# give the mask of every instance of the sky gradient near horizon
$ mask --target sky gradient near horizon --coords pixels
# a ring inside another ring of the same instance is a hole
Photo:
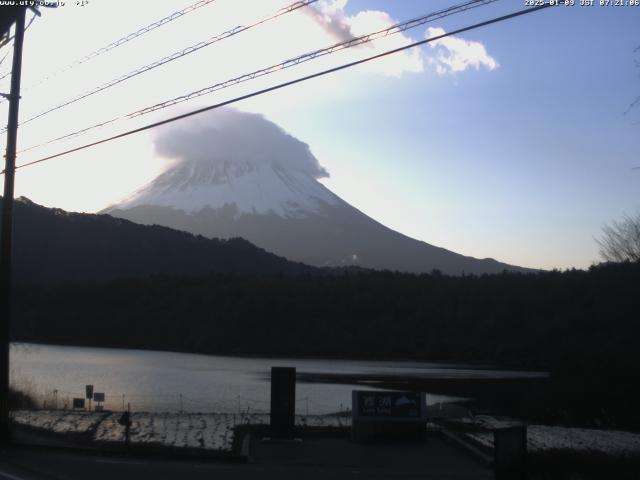
[[[599,260],[596,239],[605,223],[640,210],[640,154],[640,107],[626,112],[640,92],[640,29],[640,7],[584,7],[578,6],[549,9],[451,37],[378,61],[235,104],[235,108],[262,114],[308,145],[330,176],[321,180],[328,188],[371,217],[408,236],[467,255],[536,268],[585,268]],[[313,10],[291,13],[21,126],[19,149],[104,120],[337,42],[456,4],[461,1],[322,0]],[[21,120],[154,60],[223,31],[267,15],[290,2],[279,0],[251,1],[219,0],[35,87],[40,77],[99,47],[192,3],[188,0],[151,2],[133,8],[120,1],[90,0],[83,8],[72,2],[55,10],[45,9],[26,32]],[[119,200],[160,173],[167,163],[153,151],[154,132],[150,131],[18,171],[15,192],[43,205],[93,213]],[[135,121],[121,122],[78,138],[20,154],[18,164],[137,126],[231,98],[244,93],[523,8],[520,0],[502,0],[377,41],[373,44],[337,53],[158,112]],[[10,55],[0,66],[0,76],[8,70]],[[0,82],[0,91],[8,91],[8,77]],[[6,102],[0,105],[0,114],[6,119]]]

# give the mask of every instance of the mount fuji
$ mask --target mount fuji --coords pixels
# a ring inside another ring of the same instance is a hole
[[[494,273],[506,270],[526,271],[526,269],[501,263],[493,259],[478,259],[460,254],[413,239],[386,227],[347,203],[317,180],[328,175],[311,152],[309,146],[284,132],[281,128],[259,115],[227,109],[217,111],[161,130],[154,143],[158,154],[173,161],[163,173],[119,203],[112,205],[101,212],[143,224],[156,224],[210,237],[228,238],[242,237],[262,248],[289,259],[316,266],[351,266],[419,273],[437,269],[446,274],[471,274]]]

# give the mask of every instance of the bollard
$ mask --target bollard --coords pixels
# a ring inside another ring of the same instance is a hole
[[[271,432],[272,438],[289,439],[293,438],[294,434],[295,408],[295,391],[296,369],[292,367],[272,367],[271,372],[271,397],[270,420]]]
[[[130,404],[127,404],[127,409],[122,415],[118,421],[119,424],[125,427],[125,445],[129,446],[130,440],[130,428],[132,423],[131,419]]]
[[[527,477],[527,433],[526,426],[522,425],[494,430],[494,471],[496,480],[525,480]]]

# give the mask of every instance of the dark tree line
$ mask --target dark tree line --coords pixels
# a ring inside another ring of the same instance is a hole
[[[627,425],[640,425],[636,407],[640,394],[636,379],[640,373],[638,295],[640,291],[640,263],[598,265],[587,271],[543,272],[535,274],[506,273],[495,275],[452,277],[439,274],[414,275],[385,272],[346,272],[333,276],[309,275],[242,276],[223,274],[195,277],[165,276],[120,280],[97,286],[34,287],[17,292],[14,331],[16,340],[50,343],[160,349],[219,354],[251,354],[393,358],[413,358],[454,361],[481,361],[512,367],[549,369],[552,374],[552,396],[545,400],[556,415]]]

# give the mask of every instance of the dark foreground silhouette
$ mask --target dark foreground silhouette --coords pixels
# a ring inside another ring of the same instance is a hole
[[[78,283],[96,283],[123,277],[144,276],[155,273],[201,275],[213,272],[261,275],[265,274],[313,272],[317,269],[279,257],[260,248],[241,238],[235,238],[227,240],[211,239],[159,226],[144,226],[110,216],[68,212],[60,209],[46,208],[21,197],[15,203],[13,253],[14,281],[19,285],[58,285]]]
[[[198,277],[164,276],[119,280],[101,285],[23,288],[16,293],[13,331],[15,340],[48,343],[173,350],[204,353],[358,357],[383,359],[408,358],[455,361],[490,362],[500,366],[549,370],[551,380],[527,393],[512,407],[520,413],[549,422],[621,428],[640,428],[640,386],[636,380],[640,371],[638,297],[640,263],[599,265],[586,271],[577,270],[531,274],[504,273],[495,275],[451,277],[439,274],[417,275],[382,272],[347,272],[333,276],[301,275],[244,276],[219,274]]]

